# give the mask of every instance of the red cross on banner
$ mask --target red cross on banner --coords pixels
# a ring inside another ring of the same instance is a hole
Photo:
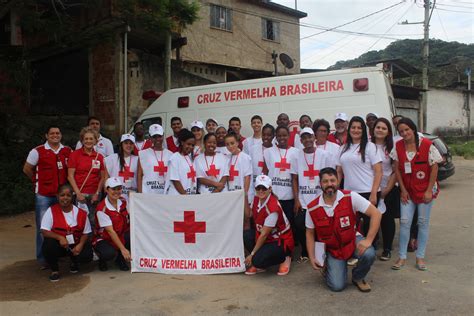
[[[124,178],[124,181],[126,181],[130,178],[134,177],[134,172],[131,172],[129,166],[124,166],[124,170],[119,172],[118,174],[119,176]]]
[[[229,179],[230,181],[234,181],[235,176],[238,176],[239,175],[239,171],[237,170],[235,170],[235,165],[231,165],[230,169],[229,170]]]
[[[317,176],[319,176],[319,170],[314,170],[314,164],[308,164],[308,170],[304,171],[303,175],[311,180],[315,180],[313,179]]]
[[[206,172],[207,176],[217,177],[219,175],[220,171],[220,169],[216,169],[215,164],[211,164],[209,168]]]
[[[206,233],[206,222],[195,222],[195,211],[184,211],[184,221],[180,222],[174,222],[174,233],[184,233],[184,243],[196,243],[196,233]]]
[[[285,171],[290,169],[291,164],[286,162],[286,157],[282,157],[280,162],[276,162],[275,164],[275,168],[279,168],[281,172],[282,171]]]
[[[163,175],[167,172],[168,168],[169,167],[165,166],[163,161],[158,161],[158,165],[156,166],[154,166],[154,172],[160,173],[158,174],[161,176],[165,176]]]

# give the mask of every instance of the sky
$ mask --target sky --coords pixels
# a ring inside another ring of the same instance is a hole
[[[301,68],[310,68],[325,69],[340,60],[353,59],[370,50],[381,50],[397,39],[423,39],[423,24],[399,25],[402,21],[415,22],[422,22],[424,17],[423,0],[326,0],[297,0],[297,9],[308,14],[306,18],[300,20],[301,58]],[[457,41],[463,43],[474,43],[474,0],[436,0],[436,5],[430,21],[430,38],[440,39],[446,41]],[[331,31],[312,36],[313,34],[322,32],[321,27],[325,29],[332,28],[352,21],[393,5],[393,7],[358,21],[336,29],[345,33]],[[295,0],[272,0],[275,2],[295,9]],[[346,31],[364,33],[364,35],[347,34]]]

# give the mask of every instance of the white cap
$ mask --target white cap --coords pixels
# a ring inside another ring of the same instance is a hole
[[[149,128],[149,135],[153,137],[153,136],[158,135],[159,135],[163,136],[164,132],[162,126],[158,124],[152,124]]]
[[[206,122],[206,125],[211,121],[215,123],[217,126],[218,124],[217,120],[213,119],[215,118],[208,118]]]
[[[335,121],[340,120],[347,121],[348,119],[347,114],[342,112],[338,113],[335,116]]]
[[[373,112],[371,112],[366,115],[366,119],[368,119],[370,117],[374,117],[378,119],[378,117],[377,113]]]
[[[306,133],[308,133],[312,135],[314,135],[314,133],[313,129],[309,127],[307,127],[303,128],[300,132],[300,135],[302,135]]]
[[[198,127],[199,129],[203,129],[204,127],[203,123],[200,121],[194,120],[196,121],[193,121],[190,125],[190,129],[195,128],[193,127]]]
[[[106,185],[105,183],[106,188],[114,188],[119,186],[123,186],[123,184],[120,178],[116,177],[111,177],[106,180]]]
[[[135,137],[133,135],[129,134],[123,134],[121,137],[120,143],[125,142],[123,141],[128,140],[132,141],[132,143],[135,143]]]
[[[263,186],[268,189],[269,188],[272,186],[272,182],[271,178],[266,175],[258,175],[255,181],[255,187],[262,186]]]

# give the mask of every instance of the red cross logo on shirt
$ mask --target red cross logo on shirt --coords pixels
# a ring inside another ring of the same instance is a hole
[[[192,179],[193,182],[197,181],[196,180],[196,174],[195,170],[192,165],[188,166],[190,167],[190,171],[187,173],[187,177],[188,179]]]
[[[314,170],[314,165],[312,164],[308,164],[308,170],[304,171],[303,175],[311,180],[315,180],[313,179],[317,176],[319,176],[319,170]]]
[[[211,164],[208,170],[209,171],[206,171],[207,176],[217,177],[219,175],[220,171],[220,169],[216,169],[215,164]]]
[[[231,165],[229,172],[229,178],[230,176],[229,180],[232,181],[234,181],[235,176],[239,176],[239,171],[237,170],[235,170],[235,165]]]
[[[206,222],[195,222],[195,211],[184,211],[184,221],[180,222],[174,222],[174,233],[184,233],[184,243],[196,243],[196,233],[206,233]]]
[[[119,172],[118,174],[119,176],[124,178],[124,181],[126,181],[130,178],[134,177],[134,172],[131,172],[129,166],[124,166],[124,170]]]
[[[291,165],[292,164],[288,163],[287,164],[286,157],[282,157],[280,162],[276,162],[275,164],[275,168],[279,168],[281,173],[282,170],[283,171],[289,170]]]
[[[161,176],[165,176],[163,175],[167,172],[168,168],[169,167],[165,166],[163,161],[158,161],[158,165],[156,166],[154,166],[154,172],[156,172]]]
[[[350,226],[350,221],[349,216],[344,216],[346,217],[341,217],[340,220],[340,227],[342,228]]]

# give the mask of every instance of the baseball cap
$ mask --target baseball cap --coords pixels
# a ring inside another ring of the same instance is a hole
[[[335,121],[340,120],[347,121],[348,119],[347,114],[342,112],[338,113],[335,116]]]
[[[190,125],[190,129],[192,129],[194,127],[198,127],[199,129],[203,129],[204,127],[203,123],[200,121],[194,120],[196,121],[193,121]]]
[[[272,182],[271,178],[266,175],[258,175],[255,181],[255,187],[262,186],[263,186],[268,189],[269,188],[272,186]]]
[[[218,124],[217,120],[213,119],[215,118],[208,118],[206,122],[206,126],[209,122],[213,121],[211,122],[214,122],[217,126]]]
[[[111,177],[106,180],[106,185],[105,183],[106,188],[114,188],[119,186],[123,186],[122,180],[117,177]]]
[[[377,120],[378,116],[376,113],[371,112],[366,115],[366,119],[368,119],[370,117],[375,117]]]
[[[314,132],[312,128],[306,127],[302,129],[300,133],[300,135],[302,135],[306,133],[308,133],[312,135],[314,135]]]
[[[135,142],[135,137],[133,135],[129,134],[123,134],[121,137],[120,143],[124,142],[125,140],[129,140],[133,142],[134,144]]]
[[[149,132],[150,136],[160,135],[163,136],[164,132],[162,126],[158,124],[152,124],[149,128]]]

